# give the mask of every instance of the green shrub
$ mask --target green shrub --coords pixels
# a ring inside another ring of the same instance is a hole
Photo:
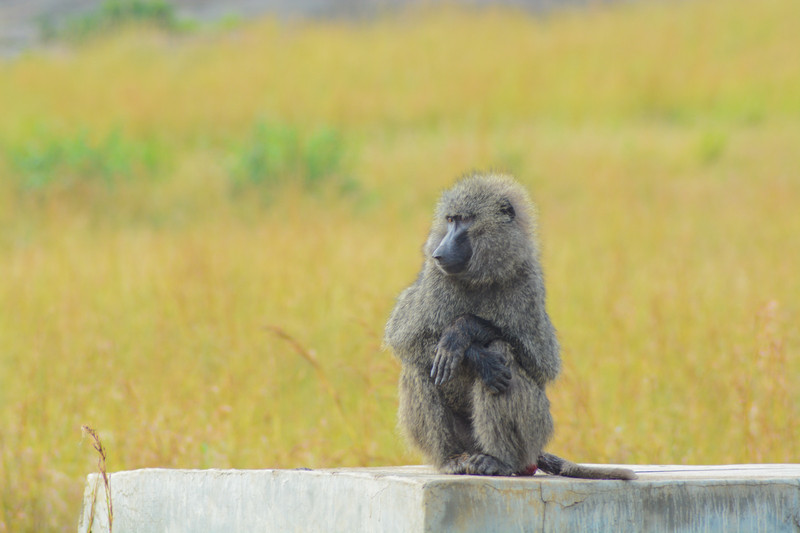
[[[43,130],[30,139],[8,147],[4,150],[18,184],[23,190],[40,190],[51,187],[67,188],[79,183],[99,183],[109,186],[131,178],[135,175],[151,176],[157,172],[162,157],[154,143],[138,143],[125,138],[119,130],[113,130],[105,136],[95,140],[91,139],[85,129],[71,135],[59,135]]]
[[[60,21],[55,20],[51,17],[46,16],[39,19],[39,27],[42,38],[48,40],[59,38],[74,39],[80,40],[98,34],[107,33],[125,26],[135,24],[146,24],[170,30],[178,29],[179,23],[174,6],[165,0],[105,0],[98,9]]]
[[[317,189],[325,183],[337,182],[344,189],[352,188],[354,184],[344,178],[343,173],[347,148],[342,136],[337,130],[330,127],[321,127],[308,133],[290,125],[261,120],[255,125],[250,135],[240,146],[233,149],[231,171],[231,178],[235,189],[239,190],[245,187],[258,187],[266,192],[289,183],[297,183],[309,190]]]

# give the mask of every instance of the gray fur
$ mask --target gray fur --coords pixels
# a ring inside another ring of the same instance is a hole
[[[549,473],[630,480],[633,472],[582,468],[542,451],[554,430],[544,386],[559,373],[560,361],[556,334],[545,308],[545,288],[536,240],[532,205],[523,188],[508,176],[474,174],[459,181],[442,195],[424,250],[425,261],[417,280],[401,293],[386,326],[385,341],[401,362],[399,421],[406,435],[440,471],[459,474],[505,475],[521,474],[537,464]],[[462,243],[470,258],[464,267],[449,271],[440,252]],[[460,235],[463,240],[441,247],[453,235]]]

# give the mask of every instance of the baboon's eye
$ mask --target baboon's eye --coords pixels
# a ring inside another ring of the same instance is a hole
[[[515,217],[515,211],[510,201],[505,199],[501,204],[500,209],[500,213],[504,215],[509,217],[509,220],[513,220]]]
[[[471,223],[475,217],[471,215],[446,215],[445,218],[448,224],[455,223]]]

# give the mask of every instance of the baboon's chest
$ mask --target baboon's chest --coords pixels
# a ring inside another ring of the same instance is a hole
[[[508,306],[512,304],[511,300],[501,291],[483,290],[485,291],[463,291],[454,295],[452,299],[448,304],[437,307],[438,311],[446,309],[448,313],[438,314],[436,327],[438,334],[458,317],[466,314],[470,314],[489,321],[499,327],[503,325],[505,316],[509,311]]]

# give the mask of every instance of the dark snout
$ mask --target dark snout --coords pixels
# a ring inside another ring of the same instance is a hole
[[[472,255],[472,249],[468,233],[466,224],[456,222],[448,223],[448,229],[447,233],[432,254],[432,256],[441,270],[447,274],[456,274],[465,270]]]

